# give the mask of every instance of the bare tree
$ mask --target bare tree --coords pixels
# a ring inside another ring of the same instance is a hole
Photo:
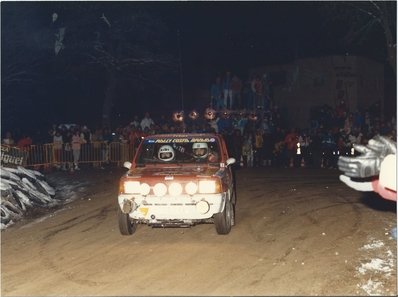
[[[344,32],[341,42],[346,46],[359,48],[365,45],[379,50],[379,55],[384,57],[396,75],[396,21],[397,1],[342,1],[340,2],[334,2],[322,5],[323,11],[326,17],[325,24],[333,26],[339,24]]]
[[[171,55],[167,53],[167,48],[164,44],[169,33],[161,21],[136,5],[131,4],[127,6],[98,4],[83,5],[71,7],[66,4],[61,11],[56,12],[57,16],[69,15],[68,19],[55,28],[54,55],[61,55],[65,52],[72,51],[77,55],[83,56],[88,66],[93,64],[105,71],[108,78],[103,101],[102,116],[103,126],[110,126],[113,105],[115,101],[116,92],[119,81],[128,79],[132,83],[150,88],[157,88],[162,89],[161,85],[155,78],[159,72],[175,71],[177,66],[176,59]]]

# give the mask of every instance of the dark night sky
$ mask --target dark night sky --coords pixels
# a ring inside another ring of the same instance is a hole
[[[295,58],[332,53],[345,52],[345,48],[340,48],[334,35],[340,28],[334,26],[334,32],[325,26],[320,15],[320,9],[322,5],[318,2],[290,2],[286,1],[272,2],[265,1],[255,2],[218,2],[172,3],[177,8],[172,8],[173,14],[170,18],[175,20],[175,24],[182,30],[184,43],[183,45],[185,62],[196,66],[199,58],[206,64],[226,68],[238,68],[244,71],[248,67],[257,65],[289,62]]]
[[[109,8],[116,5],[121,9],[134,11],[137,4],[143,6],[161,19],[171,32],[181,31],[181,43],[185,105],[189,107],[195,105],[190,99],[196,90],[210,87],[210,83],[217,73],[223,73],[227,70],[240,74],[241,78],[246,78],[249,68],[262,65],[292,62],[295,58],[344,53],[351,50],[343,46],[337,41],[344,29],[344,24],[327,27],[320,13],[322,2],[276,1],[278,2],[264,1],[251,2],[241,1],[228,2],[222,1],[204,1],[192,2],[182,1],[160,2],[102,2]],[[70,92],[75,95],[82,91],[85,97],[79,101],[80,106],[72,117],[66,98],[60,100],[46,122],[57,121],[67,121],[68,117],[77,122],[96,121],[98,114],[94,115],[89,112],[98,113],[98,107],[95,112],[91,105],[101,106],[96,102],[90,101],[103,95],[100,87],[95,86],[104,82],[95,81],[95,74],[89,78],[58,82],[61,93]],[[19,26],[10,26],[9,23],[25,22],[25,29],[32,30],[46,26],[55,2],[26,2],[2,2],[2,60],[4,53],[13,48],[4,38]],[[153,91],[146,101],[146,106],[132,104],[125,100],[114,109],[121,111],[132,110],[121,115],[127,119],[134,114],[141,114],[148,106],[169,107],[178,108],[180,104],[180,78],[178,74],[170,75],[170,87],[175,93],[175,101],[159,104],[159,96]],[[28,113],[21,108],[22,113],[18,114],[17,102],[22,98],[33,94],[28,87],[25,94],[21,91],[25,88],[14,85],[12,89],[2,87],[2,124],[8,127],[8,123],[4,123],[4,118],[9,119],[10,110],[4,110],[5,100],[13,100],[14,108],[12,118],[24,117],[29,118]],[[177,58],[179,52],[177,33],[172,33],[167,45]],[[43,117],[48,116],[49,112],[45,110],[47,101],[43,101],[29,105],[33,108],[39,108]],[[372,56],[376,59],[370,43],[358,50],[357,54]],[[47,100],[53,100],[45,90],[36,92],[31,100],[39,100],[35,97],[47,97]],[[18,19],[18,14],[8,17],[8,10],[16,7],[21,11],[20,17],[25,20]],[[69,7],[76,5],[89,5],[89,2],[68,2]],[[122,98],[130,90],[121,88],[119,92]],[[111,16],[116,18],[118,10],[113,8]],[[4,96],[4,92],[8,92],[14,96]],[[37,37],[33,36],[29,42],[34,42]],[[7,69],[2,69],[3,78]],[[28,11],[29,19],[23,12]],[[18,121],[13,120],[13,124],[17,125]],[[34,90],[41,89],[37,85]],[[29,50],[29,45],[25,50]]]
[[[189,69],[201,66],[208,66],[211,70],[223,72],[227,69],[240,72],[244,74],[250,66],[283,62],[291,60],[298,54],[309,54],[314,34],[318,34],[317,27],[313,25],[314,19],[305,19],[305,15],[311,14],[305,2],[274,3],[270,2],[206,2],[205,4],[197,3],[182,5],[177,10],[177,22],[182,31],[183,45],[182,43],[184,65]],[[300,46],[301,53],[299,53],[298,46]]]

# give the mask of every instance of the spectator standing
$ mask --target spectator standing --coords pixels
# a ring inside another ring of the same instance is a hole
[[[253,167],[253,153],[252,134],[250,133],[245,133],[243,137],[242,154],[244,165],[246,167]]]
[[[353,129],[361,129],[365,124],[365,119],[362,113],[358,109],[353,115]]]
[[[113,141],[113,137],[110,129],[109,128],[105,128],[103,132],[103,142],[101,146],[102,161],[102,165],[101,168],[103,168],[103,164],[109,164],[110,162],[110,157],[109,152],[110,148],[109,147],[112,141]]]
[[[120,157],[122,162],[128,161],[130,159],[129,156],[128,151],[129,153],[129,134],[131,133],[127,133],[124,129],[120,135],[119,141],[120,143]]]
[[[148,130],[152,127],[151,126],[155,124],[151,117],[150,116],[149,112],[146,112],[143,119],[142,119],[140,124],[142,131],[145,131],[146,127]]]
[[[312,138],[310,143],[309,150],[312,153],[308,156],[308,160],[309,159],[307,163],[310,163],[310,165],[317,168],[321,167],[322,161],[322,136],[321,131],[320,129],[316,129],[312,135]]]
[[[101,162],[102,160],[101,147],[103,143],[103,131],[101,128],[97,128],[93,134],[91,140],[92,140],[92,144],[94,151],[94,161],[93,166],[96,167],[100,167],[103,169]]]
[[[54,164],[57,169],[61,168],[59,162],[61,162],[61,157],[63,149],[63,138],[59,130],[56,130],[56,131],[53,137],[53,152]]]
[[[233,166],[238,169],[239,167],[240,169],[240,164],[242,156],[243,138],[240,130],[239,129],[235,129],[233,132],[231,139],[231,155],[236,158],[236,162]]]
[[[51,128],[47,131],[47,136],[46,141],[47,139],[46,143],[49,143],[53,141],[53,136],[54,136],[57,129],[57,128],[56,124],[53,124]]]
[[[344,122],[344,131],[346,134],[350,134],[353,127],[353,115],[351,112],[346,118]]]
[[[133,127],[138,128],[136,127],[140,126],[140,124],[139,117],[136,115],[135,114],[132,122],[130,122],[130,126]]]
[[[334,164],[335,158],[333,155],[333,151],[337,150],[337,146],[332,133],[331,129],[330,129],[325,133],[323,134],[322,139],[321,145],[322,147],[322,154],[321,167],[324,168],[331,168],[336,167],[334,166],[338,164]]]
[[[237,127],[241,131],[241,135],[244,135],[244,131],[245,131],[248,120],[247,117],[242,114],[239,114],[238,118]]]
[[[2,143],[6,145],[12,146],[16,143],[15,142],[12,136],[11,132],[7,131],[9,132],[6,132],[6,136],[3,140]]]
[[[64,125],[60,125],[58,128],[58,130],[60,133],[62,137],[63,141],[63,143],[71,142],[69,140],[68,142],[67,136],[69,132],[68,127]]]
[[[263,156],[263,147],[264,141],[263,136],[263,132],[261,129],[257,129],[255,135],[254,148],[255,146],[254,155],[254,160],[256,167],[262,166]]]
[[[259,126],[264,132],[265,133],[270,133],[271,131],[270,122],[268,118],[266,117],[264,117],[264,118],[260,120]]]
[[[87,161],[91,158],[90,154],[92,143],[91,145],[92,139],[92,134],[90,130],[87,126],[83,126],[81,129],[80,134],[80,136],[82,140],[82,145],[80,151],[80,159]]]
[[[264,166],[271,166],[272,164],[272,155],[274,146],[271,131],[269,130],[265,130],[263,137],[264,142],[263,147]]]
[[[254,89],[255,87],[255,106],[260,109],[262,109],[264,108],[263,91],[263,85],[261,80],[259,76],[257,76],[255,80]]]
[[[258,76],[256,75],[254,75],[250,83],[251,95],[251,99],[249,103],[248,109],[255,110],[256,102],[256,89],[257,89],[256,85],[258,80]]]
[[[284,130],[282,130],[280,126],[276,126],[275,131],[273,131],[271,138],[272,139],[273,149],[273,160],[274,166],[279,166],[283,165],[283,153],[285,148],[285,144],[284,139],[285,135]]]
[[[81,135],[83,138],[84,139],[84,143],[88,143],[87,144],[91,143],[92,139],[92,134],[90,130],[87,126],[83,126],[81,133]]]
[[[170,120],[167,119],[165,115],[161,115],[160,119],[157,120],[157,124],[160,128],[166,125],[169,125],[170,124]]]
[[[233,106],[231,102],[231,108],[234,109],[238,109],[242,108],[241,96],[242,88],[242,82],[240,78],[236,75],[235,74],[232,78],[231,83],[232,94],[232,98]]]
[[[286,146],[286,154],[287,152],[288,163],[289,167],[293,167],[295,166],[294,162],[297,150],[298,136],[295,129],[293,127],[288,134],[286,136],[284,141]]]
[[[73,170],[73,153],[71,148],[71,144],[72,140],[73,132],[71,127],[63,126],[63,128],[61,127],[61,134],[63,138],[64,146],[65,165],[65,169],[67,169],[66,166],[68,166],[69,170]]]
[[[22,138],[17,142],[17,147],[19,148],[26,153],[27,156],[25,160],[24,161],[24,167],[28,161],[29,163],[29,160],[32,160],[31,152],[30,150],[30,146],[31,146],[33,141],[32,140],[27,134],[22,134]]]
[[[230,134],[230,133],[232,130],[233,124],[232,126],[232,121],[228,114],[226,113],[222,113],[221,117],[217,120],[218,132],[219,133],[225,135]]]
[[[21,149],[25,149],[29,147],[31,144],[32,146],[32,140],[27,134],[23,134],[22,138],[18,141],[17,146]]]
[[[242,107],[247,110],[248,110],[253,108],[253,100],[254,96],[252,92],[251,85],[251,80],[246,80],[243,85],[242,96]]]
[[[306,167],[308,162],[308,149],[311,141],[310,136],[305,132],[301,132],[303,133],[299,133],[298,139],[298,143],[300,143],[300,166],[302,167]]]
[[[79,166],[78,166],[80,158],[81,146],[83,144],[83,140],[80,134],[79,130],[76,130],[73,135],[72,138],[71,142],[72,146],[74,169],[76,170],[80,170]]]
[[[222,96],[222,91],[223,93],[221,82],[221,78],[219,77],[217,77],[215,81],[211,86],[210,92],[211,98],[211,108],[220,109],[223,107]]]
[[[272,110],[272,121],[275,126],[278,126],[282,128],[285,128],[284,124],[284,120],[283,122],[281,112],[277,105],[273,105]]]
[[[208,121],[209,126],[210,128],[210,132],[219,133],[218,123],[220,120],[221,119],[217,116],[216,118],[209,120]]]
[[[344,100],[341,100],[337,106],[336,107],[335,112],[338,123],[339,126],[343,126],[344,124],[345,119],[347,115],[348,111],[347,107]]]
[[[227,71],[225,76],[223,80],[223,85],[222,83],[224,94],[224,108],[231,109],[233,105],[232,88],[232,83],[231,72]]]
[[[260,78],[258,75],[254,75],[252,80],[251,83],[252,98],[253,104],[250,108],[254,109],[253,110],[257,108],[255,107],[262,108],[263,108],[263,97],[262,83]]]

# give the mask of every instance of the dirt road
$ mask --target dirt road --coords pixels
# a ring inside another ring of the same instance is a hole
[[[126,237],[119,234],[116,216],[116,195],[118,178],[123,172],[118,170],[111,172],[84,170],[70,177],[61,172],[51,177],[52,184],[61,189],[54,181],[70,184],[82,181],[86,184],[75,189],[76,199],[60,208],[21,222],[2,232],[1,253],[1,296],[98,295],[104,296],[139,295],[201,295],[397,295],[396,242],[388,233],[396,224],[396,204],[372,195],[364,195],[347,187],[339,181],[337,171],[324,169],[274,169],[260,168],[237,170],[238,198],[236,212],[236,225],[228,236],[217,235],[213,224],[200,225],[187,229],[153,229],[141,224],[134,236]],[[61,190],[57,195],[67,194]]]

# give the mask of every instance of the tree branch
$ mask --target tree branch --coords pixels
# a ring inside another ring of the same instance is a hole
[[[348,3],[344,2],[342,2],[346,5],[350,6],[350,7],[355,9],[373,18],[379,22],[381,23],[381,21],[380,17],[377,16],[371,12],[360,7],[352,4],[349,1]]]

